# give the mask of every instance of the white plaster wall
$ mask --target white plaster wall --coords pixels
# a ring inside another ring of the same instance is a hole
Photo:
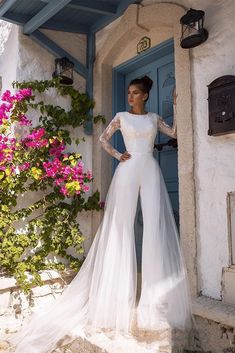
[[[18,52],[19,48],[18,43],[18,27],[7,22],[0,20],[0,75],[2,78],[2,92],[8,89],[12,90],[12,83],[16,78],[16,73],[18,58]]]
[[[5,49],[5,45],[9,37],[11,30],[13,26],[13,25],[5,21],[1,20],[0,21],[0,55],[2,54]]]
[[[36,79],[40,80],[47,79],[51,79],[53,73],[55,69],[54,64],[55,57],[29,37],[22,34],[22,30],[20,28],[19,39],[19,58],[17,70],[17,80],[27,80]],[[84,78],[80,76],[75,73],[74,82],[74,87],[84,92],[85,90],[85,82]],[[57,36],[58,40],[55,42],[62,46],[65,42],[63,33],[57,32]],[[73,48],[75,42],[71,40],[67,42],[66,49],[67,51],[68,47]],[[71,49],[70,53],[74,54],[74,50]],[[62,35],[62,40],[60,40],[61,38]],[[55,38],[52,39],[55,40]]]
[[[234,0],[220,0],[207,7],[206,16],[206,27],[209,32],[209,39],[202,45],[192,50],[192,70],[191,74],[192,80],[193,111],[195,154],[195,170],[197,217],[198,257],[199,290],[205,295],[220,299],[222,267],[228,266],[228,236],[226,206],[226,192],[235,191],[235,157],[234,153],[235,143],[235,134],[213,137],[208,136],[208,92],[207,85],[217,78],[223,75],[235,75],[235,29],[234,25],[235,5]]]
[[[77,34],[65,32],[61,32],[50,30],[45,30],[45,29],[40,31],[43,33],[49,38],[55,42],[59,45],[70,54],[80,61],[82,63],[86,66],[86,35],[82,34]]]
[[[173,37],[173,32],[172,28],[163,27],[163,28],[159,27],[156,32],[156,29],[149,28],[149,31],[144,31],[144,30],[139,33],[138,37],[129,43],[128,42],[128,47],[125,46],[124,50],[120,50],[120,52],[115,59],[113,65],[114,67],[136,56],[138,56],[137,51],[137,45],[138,43],[144,35],[148,36],[151,40],[151,47],[153,47]]]

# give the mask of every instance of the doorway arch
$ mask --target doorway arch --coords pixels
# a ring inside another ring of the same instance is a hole
[[[193,127],[191,103],[191,92],[190,61],[189,52],[181,48],[179,44],[181,32],[180,21],[180,17],[185,14],[184,10],[179,6],[175,4],[165,3],[155,3],[141,8],[139,14],[139,22],[143,26],[151,29],[149,33],[153,38],[152,43],[154,46],[164,42],[168,39],[173,38],[174,42],[175,68],[175,75],[177,86],[177,120],[179,185],[180,225],[181,243],[189,276],[190,284],[190,288],[193,296],[197,297],[197,270],[195,265],[197,260],[196,233],[196,217],[194,177],[193,132]],[[113,117],[113,111],[112,84],[113,80],[112,71],[114,67],[136,56],[135,46],[139,41],[142,36],[146,35],[146,30],[138,26],[136,22],[136,13],[137,5],[131,5],[119,20],[99,33],[99,37],[102,43],[97,49],[97,54],[94,69],[94,97],[96,104],[94,113],[101,113],[105,115],[108,121]],[[93,143],[93,169],[95,178],[94,187],[101,190],[101,195],[105,196],[112,176],[112,163],[110,158],[97,147],[99,144],[98,139],[104,127],[100,125],[94,128]],[[100,217],[95,215],[93,225],[95,230],[100,221]]]

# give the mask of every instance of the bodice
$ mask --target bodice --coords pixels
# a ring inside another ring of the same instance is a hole
[[[134,114],[127,112],[118,112],[106,128],[101,135],[99,139],[104,149],[111,155],[119,160],[121,159],[122,154],[113,147],[109,142],[109,140],[116,130],[121,130],[124,140],[127,151],[131,153],[151,153],[153,149],[155,137],[158,131],[159,131],[171,137],[172,138],[176,138],[176,126],[175,111],[174,116],[173,126],[171,128],[158,114],[150,112],[144,115],[140,115]]]
[[[127,151],[131,153],[133,152],[144,153],[153,151],[154,142],[157,132],[157,114],[153,113],[149,113],[142,115],[132,114],[128,112],[122,112],[117,114],[120,120],[120,129],[123,136],[124,141]]]

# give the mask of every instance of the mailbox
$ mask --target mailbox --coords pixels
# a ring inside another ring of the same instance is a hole
[[[208,94],[209,116],[209,127],[208,134],[213,136],[235,132],[235,76],[230,75],[226,75],[218,78],[208,85]]]

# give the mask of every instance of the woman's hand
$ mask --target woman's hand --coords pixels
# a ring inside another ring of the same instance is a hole
[[[121,155],[120,160],[120,162],[123,162],[131,158],[131,155],[126,151]]]
[[[173,94],[173,104],[176,105],[177,94],[176,91],[176,87],[174,87]]]

